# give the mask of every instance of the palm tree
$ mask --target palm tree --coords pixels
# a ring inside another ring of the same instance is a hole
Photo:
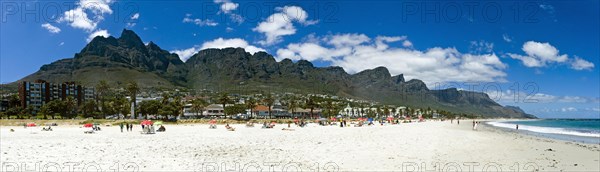
[[[183,113],[183,109],[184,105],[182,104],[182,100],[180,96],[176,96],[174,100],[173,105],[175,108],[178,114],[177,113],[178,118],[179,116],[180,118]]]
[[[103,110],[104,106],[104,101],[108,91],[110,88],[109,84],[104,80],[102,80],[96,85],[97,101],[99,100],[99,102],[97,102],[100,110]],[[104,114],[105,118],[107,114]]]
[[[197,116],[199,111],[201,116],[203,115],[203,112],[208,105],[208,102],[206,100],[199,98],[195,98],[197,99],[192,100],[192,111],[196,112]]]
[[[271,109],[274,103],[274,99],[271,94],[267,94],[263,99],[262,102],[266,105],[268,106],[268,110],[269,118],[272,118],[271,111]]]
[[[315,99],[317,98],[313,96],[311,96],[307,98],[304,104],[304,105],[305,108],[309,108],[310,110],[310,116],[313,117],[314,115],[313,113],[315,108],[318,108],[319,106],[318,102]]]
[[[230,103],[231,101],[232,103],[232,100],[227,93],[223,92],[225,93],[222,93],[216,97],[216,102],[222,105],[223,109],[225,109],[226,104]],[[227,118],[227,115],[225,111],[223,111],[226,118]]]
[[[129,94],[131,97],[131,101],[133,104],[131,118],[132,119],[134,118],[136,113],[135,114],[136,104],[136,98],[138,93],[140,89],[138,86],[137,82],[133,81],[132,81],[127,84],[127,88],[126,89]]]
[[[292,114],[292,116],[295,112],[296,108],[300,107],[299,106],[297,99],[297,97],[293,96],[291,96],[287,98],[287,104],[288,110],[289,108]]]
[[[257,105],[258,101],[257,100],[253,98],[249,98],[249,99],[245,101],[246,109],[247,107],[250,111],[250,116],[251,118],[253,114],[252,109],[254,109]]]
[[[69,96],[65,98],[64,103],[66,109],[65,110],[65,111],[67,118],[72,118],[74,117],[73,114],[75,107],[77,107],[76,104],[75,99],[71,96]]]

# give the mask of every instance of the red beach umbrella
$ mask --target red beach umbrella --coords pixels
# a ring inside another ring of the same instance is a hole
[[[214,120],[210,120],[209,123],[210,124],[216,124],[216,120],[212,119]]]
[[[29,123],[25,126],[29,127],[33,127],[38,126],[34,123]]]
[[[88,128],[94,127],[93,126],[93,124],[91,123],[87,123],[83,125],[83,127]]]
[[[141,122],[141,125],[151,125],[154,123],[150,120],[145,120]]]

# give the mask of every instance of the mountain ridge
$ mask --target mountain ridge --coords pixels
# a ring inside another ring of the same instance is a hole
[[[43,79],[52,82],[78,81],[85,85],[93,85],[101,80],[106,80],[117,85],[121,85],[131,80],[138,82],[142,88],[167,87],[165,88],[182,87],[196,89],[211,89],[217,91],[270,91],[289,92],[322,93],[369,100],[389,104],[399,104],[425,108],[430,107],[459,113],[478,114],[487,117],[499,117],[536,118],[515,107],[504,107],[492,100],[484,93],[461,91],[456,89],[430,90],[423,81],[417,79],[405,80],[403,74],[392,76],[387,68],[381,67],[366,70],[353,74],[349,74],[342,68],[338,66],[322,67],[315,67],[311,62],[304,60],[293,61],[287,58],[277,62],[273,56],[265,52],[249,53],[242,48],[204,49],[191,56],[186,62],[181,61],[177,55],[162,49],[151,40],[146,46],[137,34],[130,30],[124,29],[120,37],[96,37],[72,58],[59,60],[41,67],[39,71],[25,77],[19,81],[32,81],[38,79]]]

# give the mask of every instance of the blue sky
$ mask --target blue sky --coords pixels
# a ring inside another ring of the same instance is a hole
[[[289,58],[294,60],[307,59],[319,66],[337,65],[352,73],[379,66],[386,66],[393,75],[403,73],[407,79],[417,78],[423,80],[433,89],[451,86],[469,90],[489,92],[492,98],[505,105],[516,105],[531,113],[544,117],[578,118],[600,118],[600,73],[598,68],[600,56],[600,5],[598,1],[491,1],[431,2],[409,1],[254,1],[221,0],[199,1],[152,1],[82,0],[78,1],[0,1],[2,18],[0,29],[0,83],[6,83],[15,81],[38,70],[41,66],[63,58],[70,58],[84,47],[90,37],[111,35],[118,37],[123,28],[135,30],[145,42],[153,41],[164,49],[177,53],[183,59],[204,48],[243,47],[249,52],[266,51],[278,59]]]

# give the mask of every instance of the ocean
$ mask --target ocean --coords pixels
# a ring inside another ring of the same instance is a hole
[[[529,120],[507,121],[497,122],[499,121],[487,122],[489,125],[519,132],[556,139],[598,144],[600,143],[600,119],[541,119],[537,120]],[[519,125],[519,131],[516,130],[516,125]]]

